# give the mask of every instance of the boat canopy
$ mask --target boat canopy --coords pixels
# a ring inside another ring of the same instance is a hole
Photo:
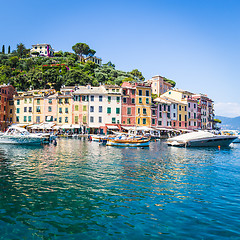
[[[107,128],[110,129],[120,129],[116,126],[112,125],[107,125]]]

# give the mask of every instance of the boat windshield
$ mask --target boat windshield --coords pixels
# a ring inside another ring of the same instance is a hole
[[[5,134],[8,135],[16,135],[14,136],[19,135],[29,135],[29,133],[26,129],[22,128],[12,127],[10,128],[9,128]]]

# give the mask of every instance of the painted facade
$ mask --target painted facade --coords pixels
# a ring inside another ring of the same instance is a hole
[[[172,88],[172,85],[169,83],[164,81],[164,78],[160,76],[156,76],[152,77],[150,80],[146,81],[150,84],[151,84],[152,94],[157,94],[158,97],[164,93],[168,91]]]

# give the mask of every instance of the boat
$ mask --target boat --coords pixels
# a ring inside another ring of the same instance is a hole
[[[106,145],[109,146],[127,147],[149,147],[150,141],[151,138],[137,137],[125,137],[122,136],[111,139],[108,139]]]
[[[221,134],[226,135],[237,136],[237,138],[232,142],[235,143],[240,143],[240,132],[237,130],[223,130],[222,129]]]
[[[171,138],[166,142],[169,146],[186,147],[228,147],[237,137],[238,136],[224,135],[217,135],[212,132],[206,131],[194,131],[196,132],[192,132],[184,134]]]
[[[26,145],[33,144],[40,144],[44,142],[45,141],[45,137],[44,136],[32,133],[30,133],[25,129],[20,127],[14,126],[10,126],[7,131],[1,135],[0,136],[0,144],[28,144]]]

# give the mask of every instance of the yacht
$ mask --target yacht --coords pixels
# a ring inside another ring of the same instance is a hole
[[[10,126],[6,132],[0,135],[0,144],[28,144],[26,145],[33,144],[40,144],[44,142],[45,138],[42,136],[37,134],[31,133],[30,133],[25,129],[20,127],[14,126]]]
[[[221,134],[226,135],[237,136],[237,138],[232,142],[235,143],[240,143],[240,132],[237,130],[223,130],[222,129]]]
[[[188,147],[228,147],[237,137],[238,136],[222,135],[217,135],[211,132],[205,131],[195,131],[197,132],[192,132],[184,134],[168,139],[167,143],[169,146]]]

